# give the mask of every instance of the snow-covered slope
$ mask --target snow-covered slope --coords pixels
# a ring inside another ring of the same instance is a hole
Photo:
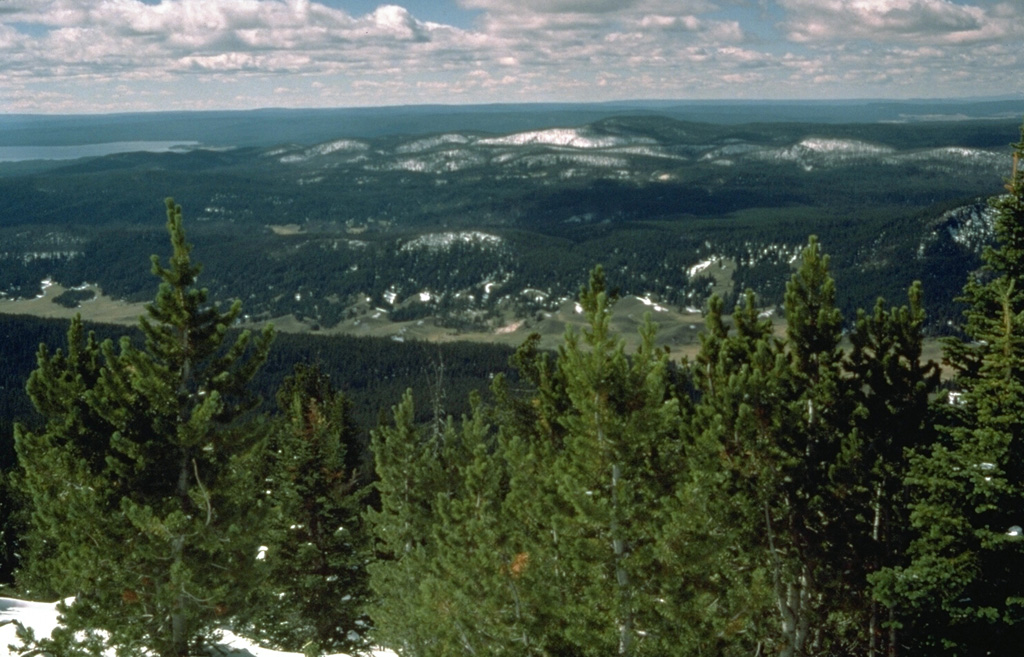
[[[500,137],[481,139],[476,143],[487,146],[519,146],[535,144],[568,147],[582,149],[598,149],[640,143],[656,143],[650,139],[629,139],[613,136],[603,136],[589,135],[579,129],[549,129],[545,130],[518,133]]]

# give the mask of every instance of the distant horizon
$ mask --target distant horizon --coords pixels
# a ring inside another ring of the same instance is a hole
[[[609,107],[618,105],[653,106],[750,105],[763,104],[786,105],[850,105],[870,103],[893,104],[944,104],[963,103],[974,104],[1020,102],[1024,113],[1024,92],[1017,94],[1009,94],[990,96],[947,96],[898,98],[884,97],[816,98],[703,98],[699,99],[677,98],[628,98],[613,100],[583,101],[538,101],[442,103],[433,102],[370,105],[308,106],[263,106],[243,108],[149,109],[131,110],[117,110],[98,112],[0,112],[0,120],[6,117],[98,117],[124,115],[253,113],[268,112],[343,111],[421,109],[454,109],[513,108],[549,106],[554,107]]]

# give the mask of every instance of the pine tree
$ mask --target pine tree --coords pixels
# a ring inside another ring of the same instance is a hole
[[[207,292],[195,286],[201,267],[192,263],[182,224],[181,208],[167,199],[167,226],[173,251],[166,267],[153,255],[152,270],[162,283],[140,324],[146,344],[139,348],[126,336],[116,346],[83,336],[79,322],[72,323],[67,355],[40,350],[39,365],[27,384],[30,396],[47,423],[39,432],[18,426],[16,440],[20,468],[19,485],[32,506],[30,576],[51,592],[76,597],[62,608],[62,625],[42,647],[56,652],[115,645],[120,654],[152,653],[177,657],[192,653],[241,608],[259,540],[252,530],[262,513],[258,491],[261,483],[248,474],[261,441],[245,424],[254,403],[246,387],[266,356],[273,335],[268,327],[255,342],[247,332],[232,338],[227,331],[242,310],[239,302],[222,312],[207,302]]]
[[[929,398],[939,386],[940,367],[932,361],[922,362],[923,332],[925,321],[921,285],[916,282],[908,291],[908,305],[886,310],[884,299],[879,299],[871,314],[860,311],[850,339],[852,347],[846,368],[858,385],[853,388],[859,408],[854,421],[864,447],[858,475],[861,515],[870,520],[870,534],[854,542],[861,557],[846,577],[852,579],[878,578],[882,570],[903,564],[911,535],[909,529],[909,495],[904,483],[909,467],[909,457],[914,451],[931,445],[935,438],[933,414],[929,411]],[[870,586],[863,586],[856,633],[862,635],[859,652],[874,655],[896,649],[898,645],[898,609],[890,604],[884,614],[872,597]]]
[[[786,290],[786,339],[775,337],[769,320],[759,318],[752,294],[734,314],[735,332],[728,334],[720,318],[720,301],[711,305],[712,334],[705,338],[693,373],[701,396],[694,415],[694,433],[705,472],[721,469],[717,487],[704,493],[721,499],[713,527],[735,540],[733,571],[749,573],[752,590],[763,591],[767,585],[775,619],[765,632],[765,601],[750,598],[745,616],[752,629],[763,632],[767,645],[757,646],[786,655],[816,654],[839,649],[829,645],[836,636],[834,607],[846,594],[842,570],[852,551],[847,538],[858,531],[857,518],[849,514],[850,475],[860,453],[855,434],[848,425],[853,408],[846,383],[842,380],[840,342],[843,321],[834,303],[836,289],[828,271],[828,260],[812,237]]]
[[[365,515],[373,539],[376,558],[368,567],[373,601],[370,612],[376,642],[391,647],[402,654],[421,657],[446,654],[437,642],[439,617],[429,587],[422,584],[435,554],[435,546],[431,538],[437,518],[434,502],[437,497],[447,495],[451,485],[441,461],[441,433],[437,430],[421,432],[414,422],[414,404],[411,392],[407,391],[401,402],[393,408],[393,424],[382,425],[372,433],[371,442],[377,479],[374,485],[379,498],[379,508],[368,510]]]
[[[0,586],[13,584],[13,575],[18,563],[17,530],[15,524],[15,493],[11,487],[9,476],[6,471],[0,470]]]
[[[667,392],[666,355],[654,348],[654,326],[648,322],[641,334],[641,348],[631,359],[626,357],[622,340],[610,333],[610,300],[600,268],[593,273],[589,288],[581,292],[580,301],[589,324],[580,335],[568,332],[559,360],[570,408],[557,420],[566,428],[565,449],[554,461],[555,482],[562,505],[561,519],[563,540],[569,543],[568,583],[579,592],[579,606],[569,612],[578,619],[568,637],[592,654],[640,655],[639,637],[650,631],[646,625],[654,597],[650,592],[649,568],[653,562],[654,528],[651,519],[663,494],[672,490],[658,457],[667,444],[678,440],[678,404]]]
[[[916,455],[906,480],[915,493],[910,517],[915,536],[908,550],[909,564],[887,570],[879,581],[879,596],[905,609],[911,645],[940,654],[1017,654],[1024,639],[1024,583],[1019,565],[1024,554],[1020,510],[1024,494],[1024,364],[1024,173],[1018,164],[1024,155],[1024,128],[1021,142],[1014,145],[1014,168],[1007,186],[1008,194],[990,202],[996,213],[997,246],[985,251],[983,272],[967,281],[963,298],[969,305],[964,326],[966,340],[949,342],[946,357],[957,372],[963,401],[933,447]]]
[[[343,394],[334,389],[328,376],[317,368],[299,365],[278,391],[278,404],[283,416],[273,431],[270,446],[268,482],[272,511],[264,539],[262,565],[264,580],[255,612],[248,621],[252,636],[286,649],[299,650],[309,656],[340,652],[364,652],[366,648],[368,590],[366,564],[371,554],[361,519],[367,490],[355,463],[358,433],[351,419],[349,403]]]
[[[531,556],[511,514],[505,508],[509,482],[508,460],[497,440],[490,413],[475,393],[471,400],[471,413],[457,422],[448,421],[443,434],[440,459],[445,465],[450,484],[449,493],[434,497],[436,519],[431,536],[433,556],[420,581],[436,604],[439,654],[537,655],[538,651],[535,618],[535,603],[530,596],[530,589],[537,584],[532,571]]]
[[[705,333],[701,335],[702,348],[691,368],[698,397],[689,429],[693,446],[690,452],[690,480],[679,501],[694,513],[688,518],[704,521],[684,534],[684,538],[703,540],[707,547],[704,566],[716,586],[706,588],[714,597],[718,620],[714,627],[719,644],[717,650],[746,654],[777,650],[779,644],[772,576],[774,563],[767,559],[765,506],[778,489],[783,473],[773,466],[775,432],[788,426],[789,418],[784,400],[788,392],[783,342],[774,335],[771,320],[760,317],[754,294],[748,291],[732,317],[734,328],[731,332],[722,314],[723,302],[715,296],[709,302]]]
[[[504,510],[514,521],[523,554],[529,559],[522,585],[535,631],[534,644],[545,654],[584,655],[686,654],[693,649],[683,608],[693,600],[693,586],[675,565],[687,561],[686,551],[674,552],[660,534],[670,512],[679,511],[672,498],[686,471],[679,431],[683,410],[669,380],[667,355],[654,346],[654,326],[648,322],[641,332],[641,348],[627,357],[622,340],[609,330],[612,297],[606,290],[603,272],[597,268],[579,298],[588,323],[581,334],[569,331],[554,363],[528,346],[518,357],[521,376],[534,385],[526,404],[516,405],[500,424],[510,481]],[[674,571],[670,584],[665,574]]]
[[[394,426],[376,431],[374,440],[382,510],[370,513],[382,560],[372,566],[372,585],[380,600],[373,614],[380,641],[412,655],[516,654],[525,655],[687,654],[691,646],[679,644],[688,631],[677,624],[684,615],[665,611],[690,603],[692,587],[680,576],[664,587],[659,576],[684,557],[659,542],[663,501],[673,494],[684,465],[679,461],[679,404],[669,384],[666,353],[655,349],[651,324],[644,330],[641,350],[627,358],[622,342],[609,329],[610,303],[600,269],[580,298],[590,325],[581,335],[570,331],[554,363],[529,340],[515,357],[524,380],[533,385],[525,398],[496,383],[493,415],[477,400],[469,417],[421,429],[413,427],[411,397],[396,409]]]

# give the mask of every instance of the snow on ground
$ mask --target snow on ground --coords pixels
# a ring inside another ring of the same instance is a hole
[[[489,146],[517,146],[534,144],[578,148],[606,148],[629,144],[626,140],[613,136],[588,136],[575,129],[549,129],[537,131],[524,132],[500,137],[480,139],[477,143]],[[652,140],[641,139],[632,141],[652,144]]]
[[[687,272],[689,277],[691,278],[710,267],[713,263],[713,259],[708,259],[696,264],[689,268]]]
[[[0,598],[0,654],[6,654],[7,646],[19,643],[16,634],[16,622],[34,630],[37,637],[48,636],[57,625],[57,616],[56,603],[47,603],[31,602],[8,598]],[[214,653],[219,657],[301,657],[301,653],[292,653],[263,648],[244,638],[225,630],[221,642]],[[379,649],[372,652],[373,657],[398,657],[391,650]],[[340,654],[334,657],[349,657]]]

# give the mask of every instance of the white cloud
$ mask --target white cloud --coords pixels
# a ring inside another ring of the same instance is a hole
[[[972,4],[954,2],[950,0],[778,0],[780,4],[789,14],[783,25],[789,38],[796,42],[813,42],[861,39],[884,42],[897,40],[926,41],[952,44],[994,40],[1005,38],[1014,32],[1020,33],[1024,18],[1024,3],[1019,4],[1015,10],[1005,3],[999,5],[985,4],[977,0]]]
[[[281,104],[280,95],[297,104],[373,105],[399,103],[582,100],[648,97],[759,97],[859,95],[981,95],[1019,90],[1024,60],[1024,2],[1013,0],[595,0],[444,0],[478,12],[471,30],[420,19],[398,0],[358,16],[314,0],[164,0],[154,5],[135,0],[0,0],[0,109],[64,111],[78,99],[83,111]],[[145,87],[145,93],[116,92],[117,84]],[[280,88],[296,89],[294,95],[274,93]]]

